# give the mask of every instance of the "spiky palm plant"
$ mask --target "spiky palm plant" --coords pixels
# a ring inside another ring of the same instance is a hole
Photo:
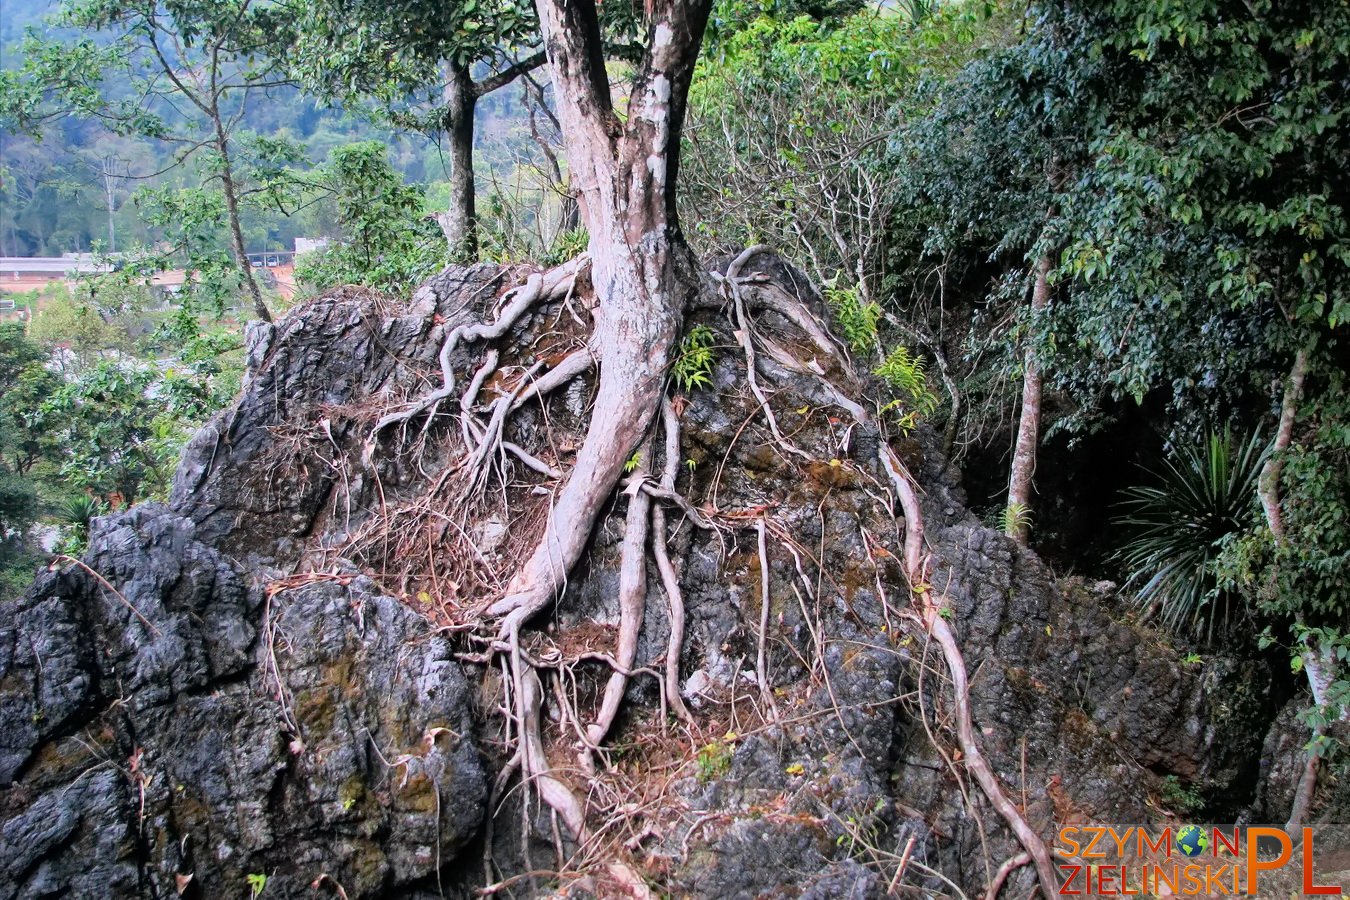
[[[1165,626],[1177,632],[1186,631],[1212,638],[1215,630],[1232,612],[1233,598],[1220,587],[1215,564],[1225,539],[1251,526],[1258,477],[1268,452],[1268,443],[1257,433],[1238,446],[1228,430],[1221,434],[1211,433],[1202,446],[1180,447],[1167,456],[1158,470],[1146,470],[1156,483],[1126,488],[1122,515],[1113,520],[1130,534],[1114,557],[1127,571],[1126,588],[1135,590],[1140,607],[1156,611]]]

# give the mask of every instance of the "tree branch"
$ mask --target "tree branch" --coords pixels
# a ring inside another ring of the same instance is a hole
[[[478,82],[473,82],[472,89],[475,96],[480,98],[503,87],[521,75],[534,70],[543,65],[547,60],[546,52],[539,50],[522,59],[516,61],[506,68],[491,75]]]

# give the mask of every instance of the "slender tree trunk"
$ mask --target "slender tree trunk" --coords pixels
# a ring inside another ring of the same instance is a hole
[[[512,615],[508,628],[545,607],[586,546],[595,520],[661,405],[666,372],[681,326],[684,307],[702,287],[702,273],[678,226],[674,196],[685,101],[712,0],[655,0],[649,5],[648,50],[634,86],[625,124],[613,113],[595,0],[537,0],[543,35],[558,96],[559,115],[571,177],[582,201],[582,215],[589,230],[593,282],[598,296],[595,341],[601,365],[595,411],[571,477],[558,496],[539,546],[508,586],[507,595],[492,609]]]
[[[243,280],[252,300],[256,317],[265,322],[271,322],[272,318],[253,273],[246,251],[241,225],[237,189],[233,173],[228,140],[219,111],[213,107],[212,118],[216,136],[216,146],[221,158],[221,178],[235,259]]]
[[[1287,539],[1283,520],[1279,490],[1279,482],[1283,467],[1283,453],[1291,447],[1293,430],[1308,368],[1310,351],[1309,347],[1303,347],[1296,352],[1282,400],[1281,412],[1271,453],[1259,476],[1258,489],[1259,498],[1276,545],[1284,545]]]
[[[111,163],[109,158],[105,163],[105,167],[102,173],[105,190],[105,195],[108,211],[108,223],[109,253],[116,253],[114,212],[114,190],[113,177],[110,169]]]
[[[1007,505],[1006,534],[1023,546],[1028,542],[1029,518],[1037,447],[1039,442],[1042,384],[1042,375],[1034,344],[1030,342],[1024,351],[1024,371],[1022,401],[1019,424],[1011,467]],[[1037,266],[1031,304],[1033,319],[1047,307],[1049,299],[1048,277],[1051,267],[1051,260],[1048,254],[1040,259]]]
[[[450,248],[452,260],[467,262],[475,258],[478,250],[473,149],[475,128],[474,117],[478,93],[467,66],[449,61],[446,66],[447,80],[443,123],[449,139],[451,161],[450,184],[450,204],[447,211],[437,216]]]
[[[561,197],[559,230],[561,234],[574,230],[581,225],[580,209],[577,198],[568,185],[561,166],[548,138],[538,127],[537,114],[541,113],[547,116],[553,126],[561,133],[561,127],[556,118],[548,108],[542,89],[533,79],[527,76],[524,80],[525,90],[525,99],[532,138],[544,157],[555,186]]]
[[[1284,462],[1283,455],[1292,445],[1293,430],[1309,366],[1311,347],[1310,343],[1297,351],[1285,386],[1276,436],[1271,449],[1271,455],[1263,467],[1258,484],[1258,495],[1276,547],[1284,547],[1288,540],[1282,512],[1280,493],[1280,479]],[[1326,689],[1334,679],[1336,662],[1315,641],[1304,655],[1304,669],[1314,703],[1320,706],[1325,702]],[[1315,793],[1319,766],[1319,756],[1309,749],[1294,796],[1286,829],[1301,828]],[[1312,734],[1315,740],[1325,733],[1325,726],[1319,726]],[[1301,624],[1303,618],[1299,613],[1296,620]]]

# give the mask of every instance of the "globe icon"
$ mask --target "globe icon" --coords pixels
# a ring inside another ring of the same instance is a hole
[[[1188,825],[1183,827],[1177,832],[1176,845],[1182,854],[1188,858],[1193,858],[1198,856],[1210,847],[1209,838],[1200,827],[1193,825]]]

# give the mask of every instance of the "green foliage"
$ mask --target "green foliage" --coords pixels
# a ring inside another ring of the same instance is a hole
[[[190,426],[211,408],[198,379],[170,370],[162,372],[151,365],[103,360],[63,384],[37,411],[32,426],[55,434],[60,446],[60,474],[71,488],[127,504],[165,489]]]
[[[906,432],[913,429],[920,420],[932,415],[939,405],[938,397],[928,387],[923,356],[911,353],[904,345],[897,345],[874,371],[896,397],[884,407],[885,411],[893,413],[900,428]]]
[[[696,761],[698,768],[697,776],[700,783],[707,784],[724,776],[730,769],[734,755],[734,740],[725,739],[715,740],[699,748],[696,755]]]
[[[557,266],[572,260],[587,250],[589,243],[589,233],[583,225],[579,227],[559,233],[554,240],[552,245],[540,260],[541,264],[548,266]]]
[[[388,3],[351,5],[333,0],[316,0],[298,7],[296,43],[291,52],[292,67],[305,85],[321,94],[354,103],[370,99],[399,125],[433,131],[443,128],[442,63],[471,68],[498,63],[502,53],[534,41],[538,26],[534,6],[524,0],[468,0],[464,2],[435,3],[424,0],[394,0]]]
[[[321,290],[347,283],[368,285],[395,294],[407,294],[444,262],[444,242],[437,227],[423,216],[424,191],[418,186],[406,184],[389,163],[386,146],[376,142],[364,142],[334,149],[322,178],[323,187],[333,198],[343,239],[336,244],[296,260],[296,278],[312,289]]]
[[[1032,512],[1024,503],[1008,503],[999,512],[997,524],[998,530],[1005,534],[1012,534],[1029,528],[1032,522]]]
[[[32,340],[45,348],[63,347],[67,351],[58,359],[62,368],[78,370],[91,366],[96,360],[109,351],[120,352],[129,349],[132,340],[126,330],[110,313],[106,318],[94,301],[100,300],[99,281],[86,283],[86,288],[93,287],[93,295],[87,290],[80,296],[73,296],[64,288],[48,299],[41,310],[33,318],[29,334]],[[123,297],[115,297],[117,308],[126,309]]]
[[[1224,548],[1223,571],[1228,585],[1244,594],[1262,613],[1284,620],[1302,615],[1311,624],[1344,623],[1350,616],[1350,401],[1347,397],[1345,371],[1335,367],[1334,359],[1325,361],[1321,374],[1326,387],[1304,407],[1295,432],[1302,438],[1283,454],[1278,490],[1287,541],[1277,546],[1263,517]]]
[[[923,75],[944,70],[972,52],[978,18],[966,3],[946,5],[920,28],[907,16],[869,10],[845,16],[850,4],[728,0],[714,12],[708,53],[701,59],[691,91],[686,148],[681,159],[682,219],[691,225],[691,238],[706,252],[733,253],[750,244],[767,243],[785,250],[823,284],[839,278],[854,282],[866,302],[881,301],[893,285],[887,248],[896,233],[910,231],[907,219],[898,215],[903,171],[887,159],[887,146],[897,113]]]
[[[674,379],[681,391],[687,392],[711,385],[711,377],[716,359],[714,348],[715,335],[711,328],[705,325],[698,325],[691,329],[683,339],[672,368]]]
[[[884,311],[874,302],[862,303],[856,288],[845,288],[830,286],[825,289],[825,297],[838,325],[851,349],[856,353],[868,353],[876,347],[878,335],[877,328]]]
[[[1282,462],[1278,487],[1286,541],[1276,544],[1264,516],[1225,545],[1218,567],[1225,587],[1241,594],[1261,615],[1275,621],[1277,628],[1293,630],[1289,650],[1294,671],[1301,672],[1316,657],[1326,680],[1323,702],[1305,710],[1305,718],[1314,728],[1350,710],[1350,634],[1344,624],[1350,620],[1350,400],[1345,389],[1346,372],[1332,357],[1322,356],[1312,378],[1322,382],[1322,390],[1302,408],[1295,431],[1300,439],[1277,459]],[[1330,736],[1319,736],[1313,750],[1327,756],[1337,749]]]
[[[1252,525],[1256,483],[1266,456],[1266,441],[1256,434],[1237,446],[1230,432],[1209,435],[1202,448],[1179,447],[1164,460],[1160,470],[1150,473],[1155,483],[1128,488],[1122,506],[1128,511],[1115,521],[1129,535],[1116,557],[1127,572],[1126,586],[1135,589],[1138,602],[1144,609],[1157,604],[1163,624],[1178,631],[1189,630],[1213,637],[1216,627],[1239,610],[1232,595],[1221,583],[1219,559],[1225,544]]]
[[[908,216],[924,226],[922,248],[910,247],[952,276],[1023,273],[1044,252],[1055,258],[1055,299],[1044,327],[1056,353],[1046,359],[1048,383],[1073,401],[1060,426],[1076,430],[1089,426],[1109,399],[1141,399],[1154,390],[1171,395],[1173,413],[1188,430],[1252,398],[1307,330],[1335,329],[1345,320],[1350,246],[1338,175],[1350,161],[1340,134],[1346,113],[1340,98],[1350,45],[1350,10],[1191,0],[1147,9],[1122,0],[1108,3],[1033,4],[1023,38],[976,60],[917,99],[926,114],[908,118],[893,141],[894,163],[907,172]],[[994,308],[1024,301],[1020,290],[987,295]]]
[[[59,519],[69,528],[60,549],[62,553],[71,556],[79,556],[87,547],[89,528],[92,519],[107,512],[109,507],[100,499],[84,494],[78,494],[67,499],[59,511]]]
[[[241,123],[250,105],[286,82],[276,50],[290,43],[293,18],[278,5],[239,0],[162,4],[155,0],[63,0],[45,36],[31,31],[23,46],[24,70],[0,78],[0,121],[40,138],[48,121],[65,117],[97,123],[115,134],[163,142],[175,148],[166,170],[190,166],[200,186],[183,189],[160,186],[144,195],[149,224],[166,226],[170,249],[144,255],[168,269],[167,254],[215,291],[223,291],[217,277],[232,264],[235,283],[259,291],[241,246],[223,262],[216,235],[242,239],[244,209],[253,206],[285,208],[294,198],[294,184],[287,167],[300,157],[294,142],[283,137],[252,134]],[[101,164],[111,205],[114,156],[108,156]],[[210,217],[208,247],[203,248],[202,219]],[[259,292],[253,303],[261,315],[268,315]],[[130,164],[122,162],[123,180],[130,178]]]
[[[1177,815],[1184,817],[1199,812],[1204,806],[1204,799],[1194,788],[1184,785],[1176,775],[1168,775],[1163,777],[1161,784],[1160,799],[1165,809]]]
[[[264,892],[269,877],[264,873],[251,873],[246,876],[246,880],[250,893],[250,897],[255,900]]]
[[[0,597],[16,596],[27,584],[40,557],[29,540],[27,531],[41,512],[39,486],[32,468],[51,447],[51,437],[29,429],[29,415],[54,387],[57,378],[43,367],[46,355],[42,348],[27,337],[20,323],[0,323]]]

